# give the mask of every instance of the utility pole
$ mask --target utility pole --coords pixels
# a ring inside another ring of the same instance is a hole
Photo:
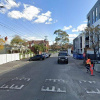
[[[49,36],[45,36],[45,39],[43,40],[47,41],[45,43],[46,51],[47,53],[47,43],[48,39],[46,38]]]
[[[45,36],[45,41],[49,40],[46,38],[49,36]]]

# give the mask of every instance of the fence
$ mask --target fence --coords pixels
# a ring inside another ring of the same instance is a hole
[[[16,53],[12,54],[0,54],[0,64],[2,64],[13,61],[18,60],[19,60],[19,53]]]

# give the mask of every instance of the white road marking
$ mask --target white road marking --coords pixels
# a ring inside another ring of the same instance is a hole
[[[1,88],[6,88],[4,89],[8,88],[8,85],[5,84],[0,87]]]
[[[55,91],[55,86],[52,86],[52,92]]]
[[[15,86],[14,90],[15,89],[21,89],[25,86],[23,85],[19,86],[21,87]]]
[[[53,81],[54,82],[56,82],[55,78]]]
[[[43,85],[41,91],[46,92],[54,92],[59,93],[57,92],[62,93],[66,93],[66,90],[61,90],[59,87],[56,91],[56,87],[54,86],[53,85],[51,90],[48,86],[45,90]]]
[[[1,88],[2,88],[6,85],[5,84],[0,87]]]
[[[91,94],[100,94],[100,90],[99,89],[95,89],[98,91],[92,91],[94,90],[90,91],[87,91],[89,90],[85,89],[86,91],[86,93]]]
[[[15,84],[14,84],[10,87],[8,88],[13,89]]]
[[[12,79],[12,81],[15,80],[19,80],[22,81],[20,80],[30,81],[30,78],[24,78],[26,77],[21,78],[15,77],[17,78]]]
[[[85,84],[87,82],[91,84],[94,83],[95,84],[97,82],[93,81],[90,81],[83,80],[79,81],[80,84],[84,82]]]
[[[91,84],[93,82],[91,81],[87,81]]]
[[[56,81],[60,82],[67,83],[67,81],[60,79],[46,79],[45,82],[49,81],[58,82]]]
[[[82,83],[82,81],[79,81],[79,83]]]
[[[30,81],[30,78],[28,78],[27,81]]]

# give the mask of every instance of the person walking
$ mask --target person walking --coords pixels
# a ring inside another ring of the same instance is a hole
[[[90,71],[91,60],[88,56],[87,58],[86,63],[87,72]]]

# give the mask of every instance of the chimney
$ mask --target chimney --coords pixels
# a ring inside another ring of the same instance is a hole
[[[8,39],[7,35],[5,38],[5,41],[9,40]]]

